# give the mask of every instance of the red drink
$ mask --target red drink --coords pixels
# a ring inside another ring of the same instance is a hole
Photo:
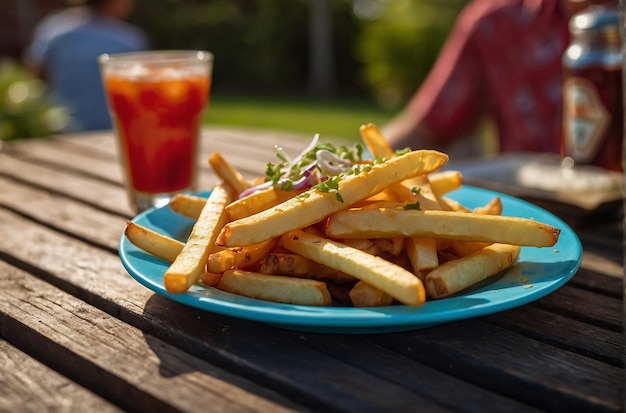
[[[189,190],[195,190],[198,144],[202,113],[207,104],[210,90],[212,55],[206,52],[184,51],[154,52],[105,55],[100,58],[102,74],[111,114],[119,139],[119,146],[127,178],[132,203],[138,211],[166,203],[174,193]]]
[[[180,191],[193,187],[197,147],[197,139],[202,113],[208,99],[210,85],[206,76],[197,76],[184,79],[164,80],[132,80],[116,76],[111,76],[105,80],[106,89],[123,150],[126,156],[126,165],[132,187],[138,191],[150,193],[164,193]]]

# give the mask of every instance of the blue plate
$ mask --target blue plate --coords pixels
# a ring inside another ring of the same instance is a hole
[[[470,208],[484,205],[495,196],[500,196],[504,209],[503,214],[534,219],[561,228],[561,233],[558,242],[554,247],[545,248],[523,247],[518,262],[507,270],[454,297],[428,301],[420,307],[401,305],[368,308],[303,306],[275,303],[239,296],[212,288],[198,285],[181,294],[170,294],[164,289],[162,277],[169,264],[152,256],[132,245],[125,236],[121,237],[119,252],[122,263],[133,278],[151,290],[174,301],[203,310],[239,318],[257,321],[288,329],[332,333],[376,333],[412,330],[449,322],[486,315],[518,307],[543,297],[564,285],[578,271],[582,258],[582,246],[575,232],[561,220],[552,214],[532,204],[510,196],[492,191],[469,186],[465,186],[449,196]],[[133,218],[133,222],[178,239],[185,240],[194,222],[175,213],[167,207],[148,210]]]

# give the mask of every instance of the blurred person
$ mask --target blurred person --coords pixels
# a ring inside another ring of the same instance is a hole
[[[395,149],[410,147],[414,149],[427,148],[447,151],[459,156],[484,155],[482,143],[468,137],[484,124],[485,118],[491,119],[496,130],[497,140],[497,152],[519,151],[559,153],[562,124],[562,78],[561,61],[570,39],[568,24],[570,17],[591,5],[599,3],[617,5],[616,1],[570,0],[473,0],[461,12],[429,75],[402,111],[381,129]]]
[[[58,103],[67,107],[73,116],[68,131],[102,130],[111,128],[111,120],[108,111],[97,60],[97,56],[103,53],[115,53],[139,51],[148,49],[148,41],[146,35],[138,28],[126,22],[134,7],[134,0],[85,0],[82,5],[72,6],[47,16],[35,28],[32,40],[24,54],[24,63],[35,73],[47,82],[51,93]]]

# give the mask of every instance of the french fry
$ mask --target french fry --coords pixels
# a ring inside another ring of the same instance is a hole
[[[457,240],[450,240],[449,245],[445,248],[447,248],[458,257],[464,257],[491,244],[488,242],[477,242]],[[476,214],[491,215],[500,215],[502,212],[502,203],[500,197],[496,196],[490,202],[483,206],[475,208],[472,212]]]
[[[474,208],[473,213],[487,215],[501,215],[503,210],[501,199],[499,196],[496,196],[486,205],[480,207]]]
[[[258,269],[259,273],[290,276],[294,277],[324,280],[331,280],[337,283],[343,283],[356,280],[353,276],[338,271],[304,257],[300,255],[288,253],[268,253]]]
[[[313,189],[306,192],[307,197],[295,197],[271,208],[251,216],[228,223],[223,229],[218,237],[217,243],[226,247],[249,245],[282,235],[292,230],[303,228],[315,224],[334,212],[344,209],[381,191],[385,188],[408,178],[435,170],[447,162],[447,155],[436,151],[425,150],[411,152],[391,159],[381,164],[375,164],[367,171],[347,176],[338,182],[338,191],[344,202],[338,200],[335,193],[328,193]]]
[[[366,209],[342,211],[336,213],[329,217],[325,229],[327,235],[333,238],[371,238],[408,237],[428,237],[494,243],[502,243],[526,246],[545,247],[555,245],[560,232],[558,228],[530,219],[515,217],[487,215],[445,211],[425,211],[382,208],[377,210],[373,209]]]
[[[429,298],[442,298],[463,290],[483,280],[488,277],[492,276],[509,267],[517,260],[520,250],[519,246],[503,244],[493,244],[462,258],[446,262],[430,272],[426,277],[424,281]]]
[[[184,243],[137,224],[129,221],[125,228],[124,233],[131,243],[148,253],[169,262],[173,262],[184,247]]]
[[[284,235],[281,239],[281,244],[286,248],[317,262],[351,275],[385,292],[404,304],[413,305],[422,305],[425,300],[425,291],[421,281],[414,275],[401,267],[386,260],[322,237],[310,234],[300,230],[296,230]]]
[[[201,282],[205,285],[214,287],[218,284],[222,276],[222,273],[217,273],[205,272],[202,277]]]
[[[226,211],[230,221],[233,221],[250,216],[275,206],[303,192],[306,189],[285,191],[274,187],[260,189],[251,194],[236,200],[227,206]]]
[[[196,221],[186,244],[131,222],[125,227],[125,235],[131,243],[151,254],[171,263],[164,275],[164,285],[168,292],[181,293],[200,280],[204,285],[244,296],[282,303],[305,305],[325,305],[380,306],[398,303],[419,306],[427,299],[440,299],[457,293],[509,267],[519,258],[520,246],[548,247],[555,244],[561,232],[558,228],[530,219],[502,216],[503,206],[499,196],[472,210],[445,195],[461,187],[462,175],[457,171],[440,171],[449,158],[441,152],[425,150],[396,154],[375,125],[367,124],[359,128],[363,141],[376,160],[355,165],[353,169],[307,190],[285,191],[272,187],[255,190],[241,198],[237,197],[252,186],[219,152],[212,154],[208,161],[222,181],[207,198],[185,194],[176,195],[170,203],[171,210]],[[264,179],[260,177],[253,185],[262,184]]]
[[[394,156],[394,151],[380,130],[372,123],[368,123],[360,126],[359,130],[362,140],[366,146],[371,155],[375,157],[380,156],[387,160]]]
[[[253,244],[248,246],[228,248],[210,254],[207,260],[206,271],[216,273],[222,273],[228,270],[248,267],[263,260],[266,255],[277,245],[279,239],[271,239],[257,244]]]
[[[395,237],[393,238],[363,239],[350,239],[342,240],[342,243],[370,254],[390,260],[400,254],[404,251],[404,239],[400,237]]]
[[[224,273],[217,285],[218,289],[240,295],[275,302],[301,305],[322,306],[331,304],[331,296],[325,283],[320,281],[272,275],[268,275],[240,270],[229,270]]]
[[[492,244],[488,242],[460,241],[462,240],[450,240],[447,249],[457,257],[462,257],[468,255],[481,249]]]
[[[370,285],[362,281],[358,281],[348,293],[352,304],[356,307],[362,307],[385,306],[393,304],[393,297],[379,289]]]
[[[398,185],[394,185],[389,188],[396,196],[400,200],[407,200],[415,198],[414,203],[419,203],[423,209],[441,209],[435,196],[433,195],[426,175],[420,175],[407,180]],[[374,156],[379,156],[385,159],[391,159],[395,153],[380,130],[373,123],[369,123],[361,126],[359,130],[363,141],[370,153]],[[420,187],[419,192],[415,193],[411,192],[413,187]]]
[[[200,214],[206,203],[206,198],[194,195],[179,193],[172,198],[169,203],[169,207],[175,212],[186,217],[197,220]]]
[[[284,191],[272,187],[259,190],[247,196],[232,202],[225,208],[230,221],[249,216],[269,208],[295,196],[304,191],[304,189],[298,190]],[[194,195],[180,193],[174,196],[169,204],[170,208],[176,212],[182,215],[193,219],[197,219],[203,207],[206,202],[206,198]]]
[[[420,175],[404,181],[391,187],[397,199],[402,201],[413,200],[409,203],[418,204],[420,209],[437,210],[442,209],[438,199],[431,186],[430,179],[425,175]],[[414,274],[421,280],[423,279],[423,273],[437,266],[438,260],[436,242],[423,239],[416,239],[408,238],[406,244],[406,250],[408,258],[412,266]],[[362,139],[371,153],[375,156],[390,156],[393,152],[391,147],[380,130],[374,124],[367,124],[360,128]],[[350,244],[349,240],[343,241]]]
[[[399,202],[393,201],[376,200],[372,198],[368,198],[368,199],[357,203],[352,206],[351,209],[354,208],[360,209],[365,208],[375,209],[382,208],[401,208],[405,205]]]
[[[409,238],[406,242],[406,251],[412,266],[413,272],[421,279],[423,279],[423,274],[435,268],[439,265],[439,261],[437,249],[437,240],[433,238]]]
[[[216,174],[227,184],[232,188],[237,195],[241,194],[244,191],[252,186],[243,176],[240,172],[224,159],[220,152],[213,152],[210,156],[208,161]]]
[[[226,222],[225,206],[231,201],[230,193],[224,186],[218,185],[211,193],[182,250],[164,274],[164,284],[167,291],[173,293],[179,293],[187,291],[190,286],[198,282],[203,273],[208,256],[214,247],[215,240],[219,231]]]
[[[451,170],[449,171],[438,171],[434,172],[429,175],[429,180],[433,193],[439,198],[457,189],[461,188],[462,182],[462,174],[458,171]]]
[[[404,200],[404,203],[419,204],[421,210],[438,210],[442,209],[437,199],[432,192],[430,185],[426,176],[418,176],[404,181],[391,187],[395,194],[397,199]]]
[[[405,199],[398,197],[396,193],[390,188],[386,188],[381,191],[360,202],[361,203],[385,202],[392,202],[397,203]]]
[[[457,201],[449,198],[447,197],[442,197],[438,200],[442,208],[442,210],[447,211],[468,212],[472,212],[471,210],[463,205]]]

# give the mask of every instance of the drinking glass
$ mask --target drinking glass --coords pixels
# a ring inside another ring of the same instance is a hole
[[[203,112],[209,101],[213,63],[213,54],[206,51],[152,51],[101,55],[98,59],[109,109],[117,136],[130,204],[137,212],[166,204],[176,192],[196,191],[196,178],[198,166],[199,138]]]

